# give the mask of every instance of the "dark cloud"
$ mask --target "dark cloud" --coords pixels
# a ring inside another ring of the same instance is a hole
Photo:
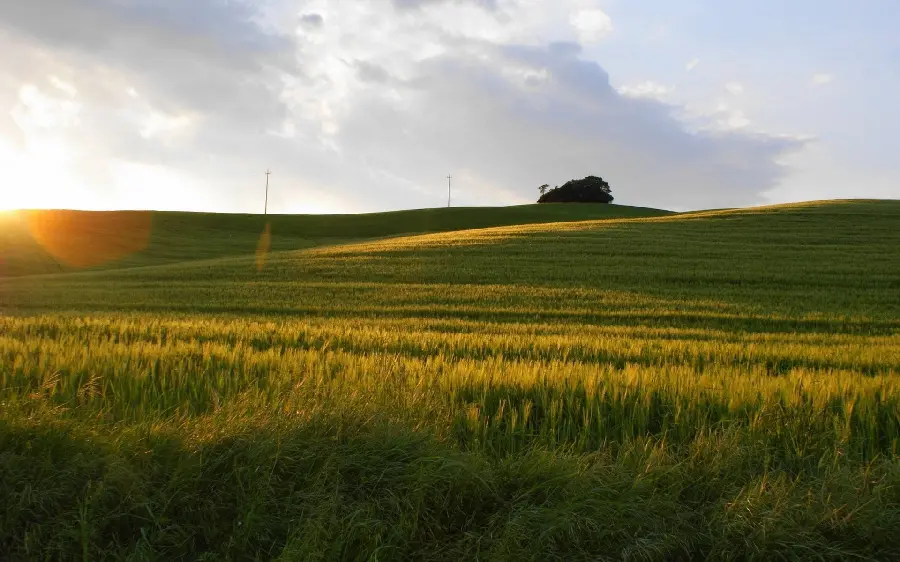
[[[382,84],[390,80],[390,75],[384,67],[367,61],[356,61],[355,64],[357,75],[362,82],[369,83],[375,83]]]
[[[82,4],[64,0],[30,0],[26,2],[0,2],[0,27],[29,34],[46,44],[95,52],[137,49],[141,45],[159,50],[188,50],[192,55],[201,54],[238,65],[263,54],[271,54],[285,48],[288,42],[282,37],[266,33],[254,21],[256,11],[249,2],[198,0],[184,2],[177,0],[94,0]]]
[[[704,208],[754,203],[781,178],[784,171],[776,161],[802,144],[796,140],[738,132],[692,132],[675,116],[676,108],[654,100],[623,98],[609,83],[607,74],[598,64],[580,59],[574,45],[543,48],[513,46],[485,48],[486,58],[447,55],[421,64],[410,100],[397,105],[382,97],[361,102],[342,130],[341,143],[353,153],[365,154],[368,162],[379,169],[403,170],[406,178],[427,186],[448,169],[472,176],[474,184],[459,187],[475,202],[483,189],[502,189],[515,196],[531,199],[535,187],[544,183],[559,184],[569,179],[597,173],[610,181],[620,202],[674,208]]]
[[[572,42],[553,42],[548,45],[546,56],[571,56],[580,55],[583,50],[582,46],[578,43]],[[510,53],[523,50],[521,47],[514,46],[510,47]],[[531,57],[535,55],[534,51],[530,50]]]
[[[324,23],[324,18],[320,14],[312,13],[301,16],[300,21],[303,26],[308,29],[317,29],[322,27]]]
[[[255,12],[249,3],[208,0],[135,0],[128,2],[105,0],[77,3],[66,0],[30,0],[26,2],[0,2],[0,29],[36,40],[42,50],[53,48],[71,64],[87,69],[105,67],[130,76],[135,88],[153,97],[156,104],[173,111],[183,110],[236,116],[252,111],[264,119],[278,119],[280,111],[277,106],[278,72],[297,72],[291,40],[266,31],[253,21]]]

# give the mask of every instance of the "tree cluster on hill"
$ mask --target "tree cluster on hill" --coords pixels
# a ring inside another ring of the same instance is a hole
[[[549,190],[549,185],[545,184],[538,188],[541,194],[538,203],[556,203],[567,202],[590,203],[610,203],[614,200],[609,184],[601,178],[596,176],[589,176],[579,180],[573,180]]]

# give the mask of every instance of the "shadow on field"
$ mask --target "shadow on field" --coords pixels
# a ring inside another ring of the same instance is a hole
[[[811,495],[805,486],[790,485],[739,451],[722,455],[711,447],[684,458],[655,458],[651,450],[613,458],[600,454],[579,459],[533,452],[493,462],[447,448],[426,437],[395,428],[320,420],[286,432],[256,431],[195,443],[139,428],[110,437],[82,433],[64,424],[20,428],[0,421],[0,501],[5,507],[0,526],[0,549],[11,559],[213,559],[344,560],[348,559],[419,560],[477,559],[562,560],[592,558],[689,560],[730,557],[752,548],[752,558],[798,558],[814,551],[836,554],[898,555],[892,533],[900,524],[897,512],[886,507],[850,473],[831,483],[829,499]],[[853,517],[829,518],[828,513],[841,503]],[[746,493],[742,481],[757,490],[761,478],[767,494]],[[745,507],[734,512],[727,506],[740,501]],[[808,479],[810,491],[823,483]]]
[[[412,433],[387,430],[357,431],[346,437],[327,429],[307,427],[278,437],[264,431],[194,445],[153,434],[110,441],[99,436],[75,437],[53,427],[25,428],[0,425],[0,468],[5,476],[0,484],[0,500],[6,507],[0,531],[0,549],[14,559],[104,557],[143,559],[236,559],[327,560],[366,559],[375,554],[386,560],[421,560],[489,558],[515,553],[518,558],[538,560],[590,552],[616,556],[630,549],[651,550],[686,559],[708,547],[693,543],[684,509],[671,498],[654,497],[652,486],[635,484],[630,474],[612,475],[604,487],[584,492],[590,476],[579,473],[571,463],[528,458],[492,467],[472,456],[455,453]],[[674,531],[686,534],[680,539],[669,535]]]

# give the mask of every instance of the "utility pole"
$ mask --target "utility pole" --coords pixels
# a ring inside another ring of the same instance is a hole
[[[450,207],[451,203],[451,184],[452,174],[447,176],[448,182],[448,208]]]
[[[264,215],[267,215],[267,201],[268,197],[269,181],[269,177],[272,171],[268,170],[265,172],[266,176],[266,191],[265,200]]]

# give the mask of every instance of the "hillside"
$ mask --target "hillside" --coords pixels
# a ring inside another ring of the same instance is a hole
[[[831,313],[849,317],[900,317],[895,292],[898,270],[900,203],[856,201],[806,204],[704,212],[646,218],[521,225],[401,237],[292,251],[271,251],[261,272],[253,254],[210,261],[216,251],[197,252],[198,260],[138,269],[79,274],[70,281],[79,285],[79,303],[95,290],[110,307],[119,305],[106,286],[164,282],[168,306],[177,309],[217,311],[224,307],[238,311],[309,309],[310,300],[266,292],[289,286],[291,291],[327,283],[335,306],[346,307],[342,288],[347,285],[347,298],[356,303],[362,293],[354,287],[366,282],[389,303],[399,294],[386,287],[412,285],[458,288],[494,286],[516,291],[523,286],[574,288],[573,295],[586,291],[615,291],[666,298],[680,307],[691,301],[718,302],[723,309],[741,305],[789,315]],[[127,292],[119,292],[130,305],[153,304],[155,294],[142,291],[143,302]],[[205,240],[190,229],[192,242],[179,243],[173,238],[170,247],[177,250]],[[372,226],[355,230],[351,238],[372,236],[377,230]],[[66,286],[67,276],[48,278],[46,286]],[[198,299],[191,293],[205,287],[215,292]],[[257,236],[248,226],[245,242],[256,244]],[[245,283],[260,288],[253,294],[243,293]],[[470,304],[496,307],[496,302],[488,299]],[[26,285],[35,291],[44,284],[29,281]],[[323,226],[322,230],[334,235],[341,230]],[[183,297],[171,298],[184,283]],[[452,296],[452,290],[441,288],[442,296]],[[174,236],[178,228],[164,230]]]
[[[207,559],[574,560],[593,559],[692,560],[897,559],[900,508],[900,201],[833,201],[660,216],[511,225],[406,236],[362,224],[346,238],[363,241],[246,255],[205,252],[199,261],[147,260],[139,267],[0,279],[0,504],[0,551],[19,559]],[[259,225],[247,217],[246,239],[255,248]],[[318,231],[340,240],[345,231],[323,223]],[[296,227],[297,240],[313,232]]]
[[[271,251],[289,250],[404,234],[449,231],[507,225],[666,215],[671,213],[661,210],[614,205],[526,205],[514,207],[441,208],[354,215],[256,215],[154,212],[23,211],[0,216],[0,276],[16,276],[43,273],[56,273],[92,268],[129,267],[254,254],[267,224],[271,227]]]

